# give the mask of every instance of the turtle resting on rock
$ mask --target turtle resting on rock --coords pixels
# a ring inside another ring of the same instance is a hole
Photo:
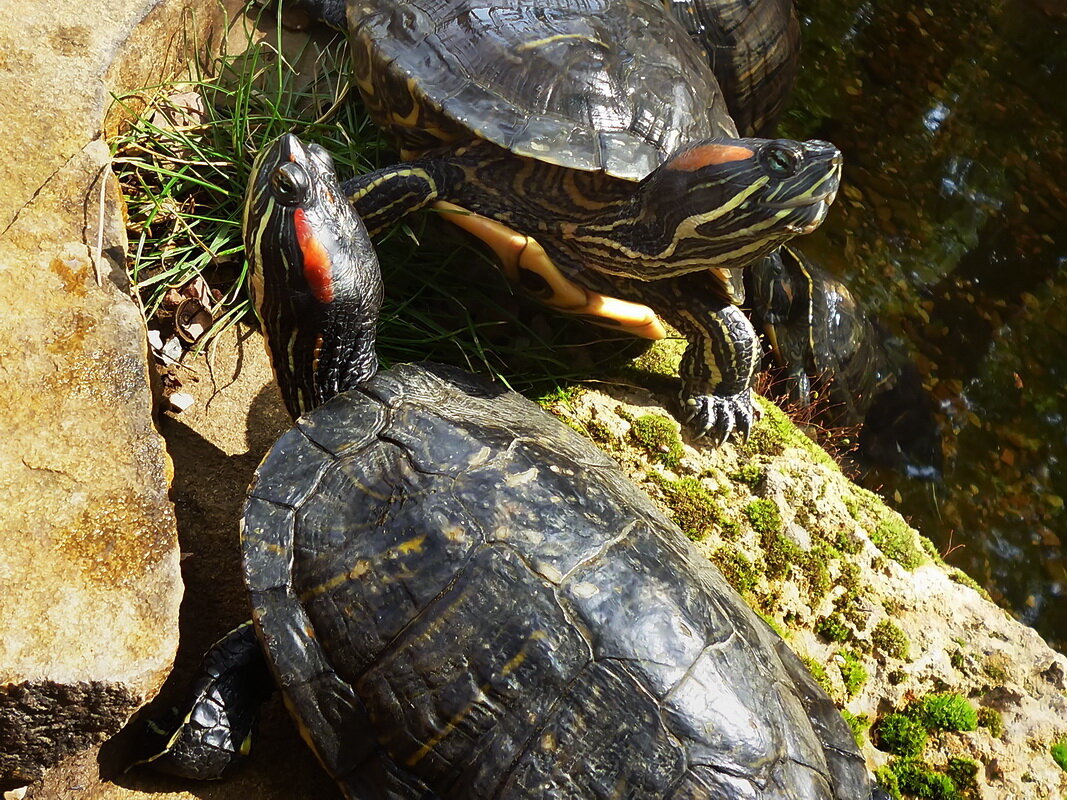
[[[821,224],[838,188],[842,155],[828,142],[740,138],[707,58],[714,53],[737,103],[754,103],[756,95],[777,98],[758,121],[775,111],[790,83],[796,26],[790,3],[782,0],[681,0],[670,5],[696,35],[709,26],[734,26],[724,36],[729,48],[702,47],[661,3],[648,0],[452,0],[304,0],[332,25],[348,28],[354,59],[354,81],[373,119],[399,142],[407,162],[353,178],[342,185],[372,234],[429,205],[492,247],[507,274],[547,305],[652,339],[667,335],[660,316],[690,341],[681,366],[680,415],[695,434],[719,444],[735,430],[747,435],[753,416],[751,385],[761,354],[753,327],[738,308],[741,282],[736,271]],[[754,19],[760,23],[739,28],[736,19]]]
[[[521,396],[463,371],[430,364],[408,364],[380,372],[375,354],[375,329],[382,292],[377,263],[363,227],[341,192],[328,153],[286,134],[257,157],[247,195],[243,226],[255,297],[280,388],[297,425],[278,440],[256,471],[244,510],[241,543],[255,626],[240,627],[210,652],[180,725],[153,760],[164,769],[199,778],[218,777],[245,748],[253,717],[240,678],[252,675],[251,695],[262,696],[264,674],[279,688],[307,743],[350,799],[479,798],[782,800],[868,800],[872,791],[863,761],[841,715],[796,657],[672,523],[591,443]]]

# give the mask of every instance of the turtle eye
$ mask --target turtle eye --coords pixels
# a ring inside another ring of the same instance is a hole
[[[270,182],[273,192],[277,199],[283,203],[294,205],[303,201],[309,193],[310,183],[307,173],[304,168],[294,163],[285,163],[274,170],[270,178]]]
[[[798,169],[800,158],[794,149],[781,144],[772,142],[763,147],[759,155],[760,161],[766,170],[773,176],[782,178],[789,177],[795,174]]]

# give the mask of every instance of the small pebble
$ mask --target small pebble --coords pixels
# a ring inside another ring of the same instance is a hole
[[[195,402],[195,398],[190,394],[182,392],[174,392],[167,399],[172,410],[179,413],[191,407]]]

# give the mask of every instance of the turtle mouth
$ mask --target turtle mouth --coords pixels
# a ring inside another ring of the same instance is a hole
[[[763,207],[777,210],[813,206],[823,203],[828,207],[836,197],[836,188],[813,196],[802,196],[778,202],[765,202]]]

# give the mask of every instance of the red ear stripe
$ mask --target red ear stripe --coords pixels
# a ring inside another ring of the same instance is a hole
[[[299,207],[293,211],[294,226],[298,243],[303,255],[304,275],[316,299],[323,303],[331,303],[334,298],[331,270],[332,266],[329,253],[316,236],[312,227],[308,222],[304,210]]]
[[[672,170],[685,171],[695,171],[708,166],[749,159],[754,157],[755,152],[748,148],[734,145],[720,144],[707,144],[692,148],[668,162],[667,167]]]

